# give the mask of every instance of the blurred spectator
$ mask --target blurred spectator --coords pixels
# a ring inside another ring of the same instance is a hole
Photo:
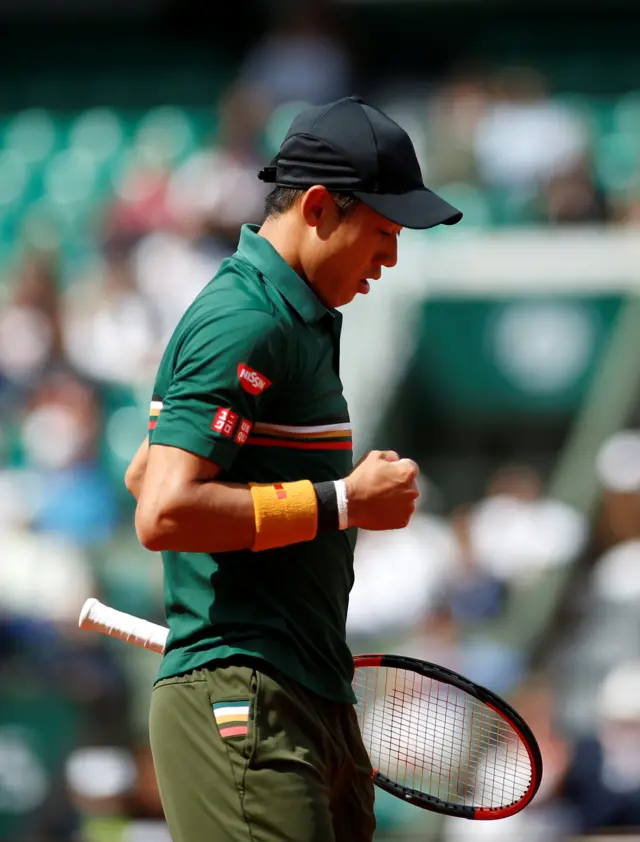
[[[17,613],[6,613],[0,602],[0,839],[35,842],[84,842],[80,817],[65,779],[64,770],[66,759],[79,743],[126,739],[126,717],[127,693],[122,672],[112,654],[96,641],[69,634],[71,628],[77,628],[77,606],[54,586],[48,592],[48,600],[35,598],[13,606]],[[48,569],[64,560],[40,546],[40,576],[52,585]],[[74,594],[79,586],[67,579],[67,586]],[[6,589],[1,587],[0,594],[6,596]]]
[[[117,523],[118,513],[114,490],[99,464],[99,436],[101,428],[101,410],[97,395],[91,387],[72,375],[60,373],[37,386],[25,407],[21,433],[26,466],[35,476],[39,490],[30,513],[30,523],[38,531],[67,537],[87,547],[100,544],[110,536]]]
[[[133,757],[135,768],[135,777],[126,799],[125,814],[136,823],[148,822],[152,824],[163,822],[164,816],[156,781],[152,755],[149,746],[140,744],[135,746],[133,753]]]
[[[564,736],[558,722],[554,695],[545,681],[541,683],[532,678],[521,687],[512,700],[516,709],[529,724],[540,745],[544,771],[541,787],[530,807],[513,817],[500,821],[489,837],[493,839],[562,840],[581,834],[632,829],[640,826],[640,757],[637,746],[640,729],[640,663],[628,662],[615,667],[607,676],[598,692],[598,720],[593,733],[586,733],[571,741]],[[448,842],[461,842],[486,835],[482,827],[465,827],[451,820],[445,827],[444,839]]]
[[[136,771],[132,755],[128,748],[104,744],[98,745],[81,746],[71,753],[66,764],[66,780],[76,808],[86,820],[95,817],[103,818],[111,816],[120,818],[124,811],[124,804],[126,796],[135,781]]]
[[[640,224],[640,192],[635,188],[631,188],[627,191],[622,192],[610,197],[609,200],[612,206],[612,213],[613,221],[621,226],[627,226],[635,228]]]
[[[256,177],[265,161],[262,149],[262,133],[268,113],[267,104],[257,87],[233,85],[225,93],[219,104],[219,127],[215,138],[210,147],[198,151],[180,167],[171,179],[168,198],[172,214],[187,231],[192,230],[196,237],[203,238],[200,246],[222,257],[234,252],[242,225],[247,222],[260,223],[263,217],[264,200],[268,187]]]
[[[540,477],[528,466],[505,466],[490,479],[485,499],[475,506],[470,525],[470,539],[478,562],[483,569],[498,580],[514,586],[531,581],[541,576],[549,568],[566,564],[577,558],[588,537],[588,523],[583,515],[560,501],[542,495]]]
[[[70,284],[64,299],[64,341],[66,353],[78,372],[97,382],[135,385],[148,382],[153,375],[162,351],[158,322],[152,309],[155,303],[143,297],[137,286],[129,243],[116,239],[107,242],[97,263],[89,273],[84,273]]]
[[[455,182],[476,183],[478,176],[474,140],[481,120],[489,103],[486,80],[479,69],[465,67],[457,70],[444,80],[429,99],[426,111],[426,154],[425,175],[428,183],[434,186]]]
[[[81,607],[94,585],[94,579],[85,554],[77,544],[57,535],[40,535],[28,529],[16,527],[0,531],[0,550],[4,559],[0,569],[0,611],[10,612],[8,616],[37,618],[41,623],[77,622]]]
[[[554,225],[601,224],[610,222],[613,217],[613,210],[604,191],[596,184],[591,165],[585,157],[559,174],[553,175],[542,184],[541,197],[541,222]]]
[[[201,247],[193,236],[187,236],[177,229],[154,232],[143,238],[132,251],[131,259],[139,292],[143,295],[148,307],[153,310],[156,318],[158,346],[164,348],[180,318],[199,292],[213,277],[226,253]]]
[[[18,399],[50,369],[63,364],[64,359],[59,291],[60,287],[59,270],[55,253],[26,252],[20,262],[10,285],[6,303],[0,312],[0,394],[5,390]]]
[[[481,179],[488,187],[531,188],[565,172],[581,158],[585,151],[588,139],[586,128],[576,114],[550,97],[541,73],[530,67],[507,67],[493,77],[490,90],[492,100],[478,124],[475,139],[475,150]]]
[[[290,101],[300,101],[312,105],[326,103],[351,94],[352,72],[350,56],[334,23],[331,4],[328,0],[279,0],[273,25],[262,39],[248,51],[239,74],[240,83],[260,87],[272,108]]]
[[[506,641],[502,641],[482,631],[480,627],[468,632],[464,630],[454,616],[450,606],[446,603],[441,603],[424,614],[420,621],[414,623],[412,630],[403,640],[401,646],[403,654],[432,662],[454,670],[466,677],[501,694],[509,693],[522,676],[524,667],[523,657]]]
[[[530,466],[525,464],[507,464],[497,469],[489,478],[485,491],[485,497],[506,496],[526,502],[533,502],[541,497],[543,486],[542,479],[538,472]]]
[[[151,753],[148,746],[133,745],[129,748],[113,746],[88,746],[80,748],[72,753],[66,765],[66,780],[72,799],[89,839],[93,839],[105,821],[111,819],[120,831],[117,838],[125,842],[171,842],[157,788]]]
[[[457,573],[450,583],[443,596],[448,605],[453,617],[460,623],[478,623],[497,616],[503,607],[506,591],[505,584],[486,570],[479,564],[471,538],[471,527],[473,515],[473,506],[464,506],[454,510],[450,518],[451,527],[459,549],[458,555],[459,561]]]
[[[261,134],[266,116],[265,103],[253,89],[232,85],[220,102],[220,123],[218,132],[210,147],[199,150],[173,173],[168,186],[167,201],[169,224],[148,234],[136,246],[132,254],[132,263],[138,287],[158,316],[158,342],[164,346],[182,314],[205,284],[213,277],[223,259],[235,252],[242,224],[249,222],[260,223],[263,217],[266,186],[256,177],[265,160],[261,148]]]
[[[443,519],[418,510],[406,529],[387,532],[364,532],[359,536],[355,557],[355,583],[351,593],[348,620],[348,630],[353,637],[378,634],[405,632],[419,622],[436,603],[445,585],[456,577],[459,568],[458,549],[449,526]]]
[[[134,152],[133,158],[122,174],[120,180],[116,182],[113,199],[105,208],[103,224],[108,240],[131,245],[144,236],[157,230],[170,227],[174,222],[168,202],[168,190],[171,174],[169,166],[163,161],[146,161]]]
[[[640,754],[637,749],[640,735],[640,662],[632,661],[613,667],[600,687],[598,695],[598,719],[594,735],[588,734],[577,741],[571,763],[560,791],[561,795],[573,810],[578,832],[588,833],[605,829],[640,828]]]
[[[619,431],[604,442],[598,453],[596,461],[596,471],[602,493],[599,512],[596,524],[596,536],[601,548],[605,549],[622,542],[640,539],[640,431],[633,429]]]

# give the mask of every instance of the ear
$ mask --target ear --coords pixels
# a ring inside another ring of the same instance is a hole
[[[305,192],[301,199],[300,207],[302,215],[307,225],[311,227],[317,227],[332,201],[329,192],[324,186],[318,185],[314,185]]]

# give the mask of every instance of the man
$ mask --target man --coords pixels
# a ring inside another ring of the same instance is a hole
[[[397,262],[397,238],[402,227],[423,228],[458,222],[461,213],[424,187],[413,146],[405,132],[385,115],[354,96],[302,112],[294,121],[273,163],[259,174],[263,181],[277,185],[267,199],[264,225],[243,227],[238,249],[183,316],[160,364],[152,404],[148,449],[144,444],[127,472],[127,485],[137,498],[136,529],[143,546],[163,553],[166,615],[171,633],[151,702],[150,735],[161,798],[174,842],[276,842],[364,842],[374,835],[372,770],[361,739],[353,706],[352,659],[344,637],[348,598],[353,581],[354,529],[385,530],[405,527],[415,508],[417,465],[393,452],[372,452],[353,470],[349,415],[339,375],[340,306],[369,291],[369,282]]]

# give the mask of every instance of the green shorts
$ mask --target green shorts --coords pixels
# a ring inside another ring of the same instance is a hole
[[[325,700],[264,664],[254,666],[223,663],[213,669],[197,669],[190,674],[157,682],[152,694],[150,714],[150,739],[161,799],[173,842],[371,842],[375,829],[372,768],[362,741],[353,706]]]

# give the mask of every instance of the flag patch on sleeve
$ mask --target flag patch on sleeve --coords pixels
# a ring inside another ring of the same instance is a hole
[[[213,703],[212,708],[213,712],[220,735],[223,738],[246,736],[248,732],[249,712],[249,701],[234,701],[232,702],[225,702]]]
[[[155,399],[150,402],[149,418],[149,422],[148,429],[153,430],[156,426],[158,417],[163,407],[163,401]]]

